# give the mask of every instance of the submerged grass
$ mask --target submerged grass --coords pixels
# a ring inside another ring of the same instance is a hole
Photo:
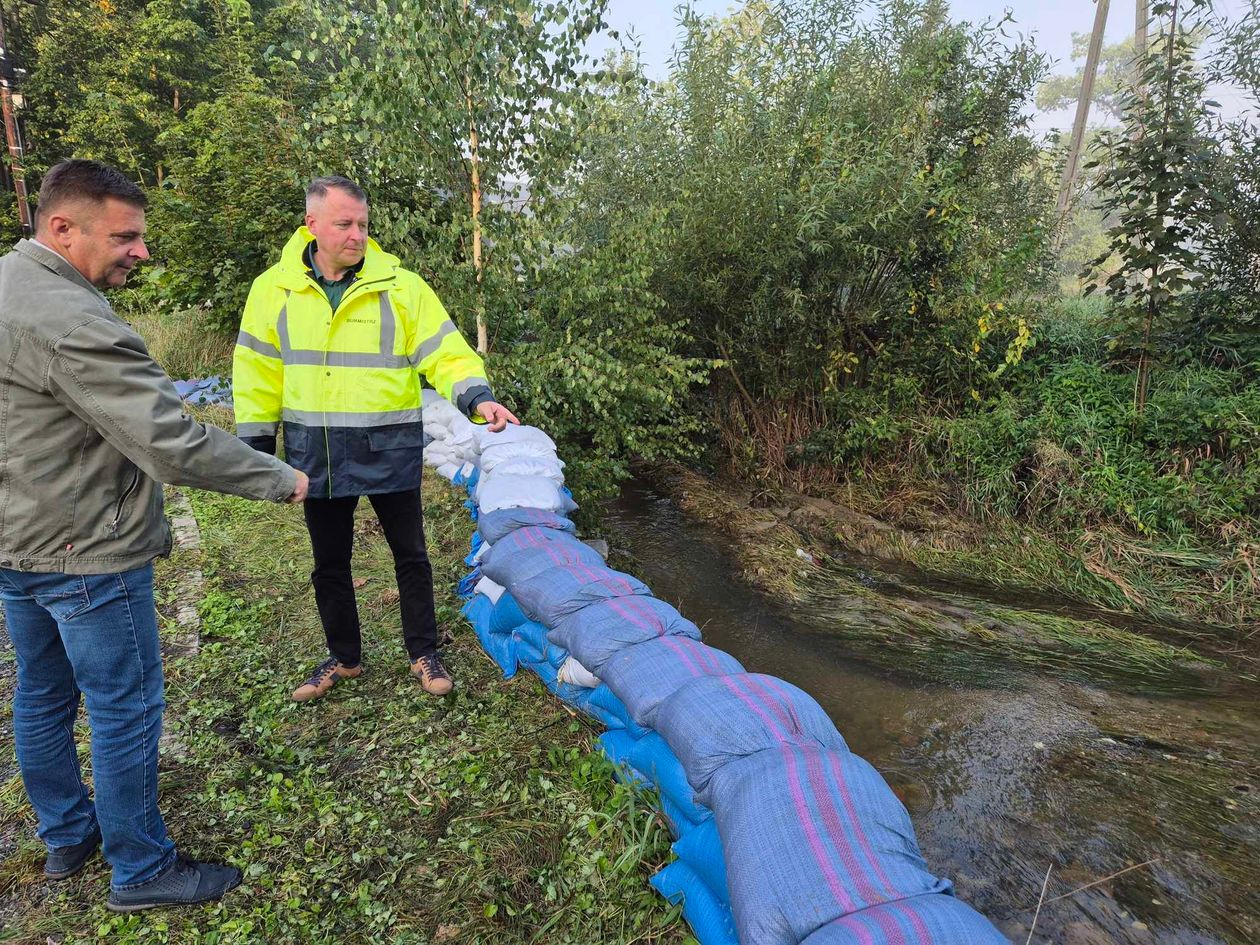
[[[903,560],[937,574],[965,579],[984,574],[986,581],[999,586],[1044,591],[1109,610],[1152,618],[1200,638],[1212,637],[1220,644],[1235,646],[1252,642],[1260,609],[1260,578],[1255,549],[1243,542],[1233,547],[1211,546],[1191,537],[1141,538],[1114,527],[1085,527],[1052,533],[999,515],[979,521],[953,514],[937,483],[910,484],[891,475],[847,482],[836,489],[834,499],[848,506],[868,510],[895,527],[858,538],[869,543],[868,554]]]
[[[445,701],[425,696],[410,676],[398,623],[392,560],[366,502],[356,526],[356,561],[368,673],[315,704],[294,705],[287,694],[322,656],[323,644],[308,579],[309,552],[300,510],[196,493],[192,499],[202,531],[203,552],[181,551],[161,569],[159,595],[176,572],[197,562],[207,571],[201,651],[197,656],[167,658],[167,728],[161,773],[162,803],[169,829],[185,853],[227,859],[246,870],[245,885],[216,906],[122,917],[103,909],[109,877],[100,859],[76,879],[51,887],[41,881],[42,850],[16,773],[0,786],[0,836],[14,846],[0,868],[0,940],[11,942],[346,943],[681,943],[689,941],[683,920],[646,885],[649,874],[669,857],[669,837],[644,797],[614,782],[610,765],[593,751],[595,733],[528,677],[503,681],[462,621],[452,589],[466,551],[469,523],[456,495],[442,482],[425,487],[427,531],[438,591],[438,623],[455,637],[446,648],[458,687]]]
[[[686,511],[719,527],[734,538],[746,579],[779,599],[792,601],[795,614],[821,631],[847,639],[869,659],[897,669],[914,669],[926,676],[975,682],[982,678],[998,679],[1006,669],[1017,667],[1052,672],[1068,678],[1113,684],[1137,691],[1168,694],[1212,691],[1220,686],[1225,661],[1188,643],[1202,636],[1181,626],[1156,635],[1105,619],[1048,612],[1008,591],[1024,573],[1039,579],[1023,583],[1045,593],[1060,591],[1054,580],[1061,572],[1049,564],[1059,551],[1033,545],[1019,567],[1000,568],[991,559],[1002,545],[950,559],[952,568],[938,566],[943,553],[911,554],[914,537],[834,502],[815,500],[789,510],[783,501],[755,509],[744,494],[685,469],[657,470],[654,478]],[[833,566],[826,560],[837,544],[878,558],[908,561],[939,576],[964,579],[979,592],[966,596],[933,588],[930,595],[918,594],[913,583],[878,581],[850,567]],[[997,590],[1007,586],[1007,592],[987,599],[983,589]],[[1043,562],[1040,572],[1029,565],[1039,551]]]

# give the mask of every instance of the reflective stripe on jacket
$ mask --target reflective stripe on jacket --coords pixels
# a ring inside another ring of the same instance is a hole
[[[263,451],[274,451],[277,428],[283,424],[286,460],[310,476],[312,499],[401,491],[417,487],[421,473],[422,432],[420,375],[467,414],[492,397],[482,361],[463,338],[431,288],[419,276],[400,267],[400,261],[369,239],[364,264],[335,311],[303,262],[303,252],[314,237],[302,226],[285,246],[280,261],[253,281],[234,354],[233,393],[238,435]]]

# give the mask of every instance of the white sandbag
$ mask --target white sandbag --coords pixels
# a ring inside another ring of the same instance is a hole
[[[475,489],[475,497],[479,502],[483,486],[501,475],[534,476],[546,478],[561,487],[564,483],[564,476],[561,470],[564,464],[557,459],[538,457],[514,457],[513,459],[495,466],[491,471],[484,470]]]
[[[600,684],[600,680],[570,655],[560,667],[557,676],[557,680],[586,688],[597,688]]]
[[[540,442],[508,442],[488,445],[483,436],[480,454],[483,466],[487,471],[510,460],[523,457],[534,458],[559,462],[559,458],[554,448],[549,448]]]
[[[478,564],[489,552],[493,545],[493,543],[484,541],[473,556],[473,563]]]
[[[477,583],[474,589],[475,593],[479,593],[483,594],[490,600],[492,604],[497,604],[499,599],[506,589],[503,586],[493,581],[489,578],[483,576]]]
[[[423,450],[423,459],[426,464],[435,467],[452,464],[458,469],[460,464],[456,460],[455,454],[443,442],[435,441]]]
[[[474,462],[478,460],[479,453],[477,437],[472,433],[452,433],[444,442],[458,462]]]
[[[442,423],[426,418],[423,423],[423,432],[432,438],[434,441],[443,442],[449,438],[451,434],[450,427]]]
[[[452,438],[460,442],[466,442],[475,450],[480,450],[480,442],[483,426],[474,422],[463,414],[457,412],[446,424],[451,431]]]
[[[422,389],[422,411],[424,423],[435,423],[450,429],[454,420],[463,417],[457,407],[430,389]]]
[[[557,460],[554,441],[542,431],[534,427],[509,425],[503,431],[493,433],[483,428],[479,435],[479,442],[482,468],[488,472],[504,461],[518,457],[535,457],[548,458]]]
[[[447,462],[437,467],[435,471],[440,475],[449,480],[453,480],[459,469],[458,464],[451,462]]]
[[[575,503],[561,492],[556,483],[546,477],[501,475],[489,477],[480,492],[478,503],[482,515],[505,508],[532,508],[567,514],[577,508]]]
[[[492,474],[499,475],[541,475],[551,479],[560,485],[564,482],[563,470],[566,464],[553,453],[546,455],[515,456],[495,464]]]
[[[547,450],[525,444],[509,444],[492,449],[488,453],[483,451],[479,457],[479,464],[486,475],[498,470],[500,466],[518,459],[536,459],[545,463],[556,464],[561,462],[554,450]]]
[[[554,451],[556,444],[545,432],[536,427],[519,424],[508,424],[502,431],[494,432],[483,426],[479,431],[481,449],[517,444],[527,444]]]

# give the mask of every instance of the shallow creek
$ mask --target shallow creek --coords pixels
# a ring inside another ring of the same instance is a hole
[[[1260,941],[1260,704],[1254,684],[1222,676],[1182,688],[1058,665],[1045,670],[991,655],[905,646],[906,614],[919,621],[925,612],[963,621],[1000,614],[1005,625],[1044,624],[1046,618],[1106,620],[1061,602],[912,577],[864,560],[831,560],[819,567],[829,578],[803,603],[777,603],[742,582],[730,538],[685,516],[670,502],[636,481],[609,508],[606,533],[618,564],[641,578],[702,628],[705,641],[735,655],[750,670],[784,677],[813,695],[829,713],[851,748],[879,768],[911,813],[923,853],[934,872],[953,878],[960,896],[991,918],[1014,942],[1025,943],[1048,866],[1053,868],[1032,941],[1057,945],[1254,943]],[[1050,901],[1138,863],[1145,865],[1088,889]],[[881,643],[879,626],[904,628]]]

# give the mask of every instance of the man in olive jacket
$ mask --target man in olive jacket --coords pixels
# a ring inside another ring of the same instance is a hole
[[[158,744],[164,707],[162,670],[153,594],[153,559],[170,551],[171,536],[162,512],[162,481],[264,500],[303,501],[308,484],[304,474],[187,415],[173,385],[135,332],[115,315],[99,289],[122,286],[133,266],[149,256],[144,241],[144,192],[118,172],[95,161],[68,160],[49,170],[41,184],[36,240],[24,240],[0,260],[0,597],[18,661],[13,732],[23,780],[49,854],[44,873],[54,881],[75,874],[99,845],[113,870],[108,907],[121,912],[215,899],[241,882],[239,869],[178,857],[157,805]],[[90,717],[94,802],[82,782],[72,731],[82,694]]]

